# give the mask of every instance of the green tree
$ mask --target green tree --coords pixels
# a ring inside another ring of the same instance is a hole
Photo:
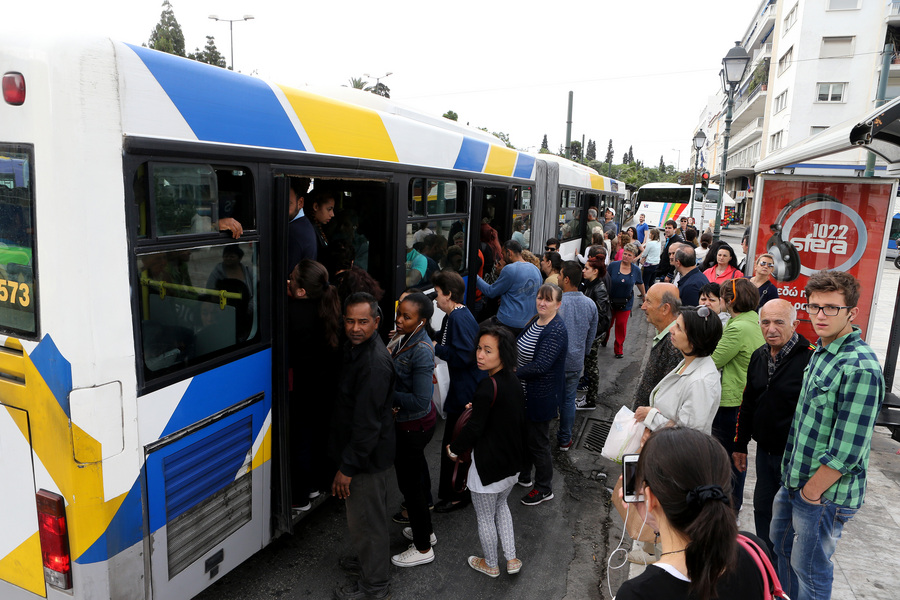
[[[635,162],[633,151],[633,147],[629,145],[628,156],[628,163],[630,164]]]
[[[206,36],[207,41],[204,50],[196,48],[194,53],[189,54],[187,58],[219,67],[226,67],[226,63],[225,59],[218,50],[213,36]]]
[[[585,158],[588,161],[592,161],[596,159],[596,142],[593,140],[588,140],[587,148]]]
[[[381,96],[385,98],[390,98],[390,91],[389,87],[384,84],[380,82],[378,82],[373,86],[366,87],[365,90],[377,95]]]
[[[164,0],[162,4],[163,10],[161,14],[160,22],[155,26],[151,33],[148,44],[149,48],[184,57],[185,55],[185,42],[182,30],[175,17],[172,6],[168,0]]]
[[[581,142],[576,140],[572,140],[570,148],[570,154],[567,158],[580,163],[582,156],[582,146]]]
[[[351,88],[363,90],[366,89],[368,82],[362,78],[352,77],[349,80]]]
[[[447,112],[443,114],[443,117],[453,121],[458,121],[458,115],[455,111],[451,110],[448,110]]]
[[[606,160],[605,162],[609,163],[611,166],[613,159],[614,161],[614,155],[613,144],[612,139],[610,139],[608,144],[608,148],[606,156]]]
[[[548,142],[547,136],[545,133],[540,147],[540,153],[549,153]]]
[[[664,161],[664,158],[661,154],[660,161],[657,171],[661,174],[665,174],[666,172],[666,165]]]

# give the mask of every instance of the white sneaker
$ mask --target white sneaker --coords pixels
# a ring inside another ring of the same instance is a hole
[[[397,555],[391,557],[392,564],[399,567],[411,567],[429,563],[434,561],[435,556],[433,551],[430,547],[426,553],[422,553],[417,550],[414,544],[411,544],[407,550]]]
[[[321,495],[319,491],[311,491],[308,496],[310,500],[318,497]]]
[[[414,539],[413,532],[411,527],[405,527],[402,531],[403,536],[407,539],[411,541]],[[437,541],[436,535],[432,532],[430,536],[430,542],[431,546],[436,545]]]

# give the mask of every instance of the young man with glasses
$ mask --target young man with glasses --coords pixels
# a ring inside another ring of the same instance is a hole
[[[833,579],[832,555],[844,524],[852,518],[863,503],[873,428],[885,394],[883,375],[878,359],[853,324],[859,313],[858,303],[860,284],[852,275],[838,271],[820,271],[810,277],[805,289],[808,304],[804,307],[819,338],[807,369],[787,440],[782,467],[782,485],[775,498],[770,532],[778,561],[778,574],[787,593],[796,600],[830,599]]]

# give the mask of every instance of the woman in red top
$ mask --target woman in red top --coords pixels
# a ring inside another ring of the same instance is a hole
[[[731,247],[726,244],[722,244],[718,249],[716,255],[716,264],[708,269],[703,273],[711,283],[715,283],[720,284],[727,280],[744,277],[743,273],[738,269],[735,253]]]

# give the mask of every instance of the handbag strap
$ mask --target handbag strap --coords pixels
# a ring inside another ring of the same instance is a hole
[[[457,480],[459,473],[459,468],[463,461],[455,461],[451,481],[451,488],[460,492],[466,490],[466,485],[463,485],[463,489],[457,490]],[[493,387],[493,397],[491,407],[497,399],[497,383],[493,376],[490,377]],[[464,483],[467,483],[467,471],[466,474],[463,478]],[[466,461],[467,465],[470,461]]]
[[[779,599],[790,600],[782,588],[780,581],[768,556],[754,541],[740,533],[737,537],[738,544],[745,549],[754,561],[759,569],[762,577],[765,589],[765,600]]]

